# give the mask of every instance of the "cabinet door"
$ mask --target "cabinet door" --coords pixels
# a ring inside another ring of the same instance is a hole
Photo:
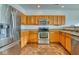
[[[32,21],[31,18],[32,20],[31,16],[28,16],[28,25],[32,25]]]
[[[36,25],[40,24],[39,23],[38,16],[36,16]]]
[[[65,34],[67,33],[62,32],[61,37],[61,43],[63,46],[64,48],[66,45],[66,38]]]
[[[54,23],[54,16],[50,16],[49,23],[51,25],[55,24]]]
[[[54,31],[50,31],[49,36],[50,43],[51,42],[59,42],[59,32],[58,31],[56,32]]]
[[[33,21],[35,26],[36,24],[36,16],[34,16],[34,20]]]
[[[30,32],[29,36],[30,35],[29,39],[30,37],[29,42],[30,43],[34,43],[32,42],[37,43],[38,43],[38,31],[30,31]]]
[[[26,46],[27,43],[29,38],[29,32],[27,31],[22,31],[21,34],[21,47],[22,49],[25,45]]]
[[[58,16],[54,16],[54,25],[58,25]]]
[[[62,25],[62,16],[58,16],[58,25]]]
[[[29,25],[29,16],[26,16],[26,25]]]
[[[20,37],[21,41],[21,48],[25,47],[24,46],[24,32],[21,32],[21,39]]]
[[[62,24],[63,26],[65,23],[65,16],[61,16]]]
[[[71,54],[71,35],[70,34],[66,34],[66,48]]]
[[[26,25],[26,16],[25,15],[21,15],[21,25]]]

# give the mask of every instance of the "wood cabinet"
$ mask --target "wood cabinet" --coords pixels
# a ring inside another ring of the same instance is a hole
[[[29,32],[27,31],[21,31],[21,47],[22,49],[25,45],[26,46],[27,43],[29,38]]]
[[[21,31],[21,48],[24,48],[22,47],[26,46],[27,43],[38,43],[38,31],[36,30],[33,30],[29,31]]]
[[[61,22],[62,24],[60,25],[64,25],[65,23],[65,16],[61,16]]]
[[[49,40],[51,43],[54,42],[59,42],[59,31],[50,31],[49,34]]]
[[[28,43],[38,43],[38,31],[34,30],[36,31],[32,30],[34,31],[29,31],[29,39]]]
[[[63,47],[70,53],[71,53],[71,34],[63,32],[60,32],[60,42]]]
[[[58,16],[58,25],[62,25],[62,16]]]
[[[54,16],[54,25],[58,26],[66,24],[65,23],[65,16]]]
[[[54,25],[58,25],[58,16],[54,16]]]
[[[66,44],[66,33],[62,32],[60,32],[60,41],[61,45],[65,48]]]
[[[52,25],[54,24],[54,16],[51,16],[49,19],[49,24]]]
[[[44,19],[48,20],[48,24],[51,25],[59,26],[60,25],[64,25],[65,23],[65,16],[62,15],[58,15],[54,16],[56,15],[50,16],[43,16],[45,15],[41,16],[40,15],[38,16],[29,16],[21,15],[21,24],[24,25],[38,25],[39,24],[39,20]]]
[[[68,50],[67,51],[71,53],[71,34],[67,33],[66,33],[66,47],[64,47]]]
[[[26,25],[26,16],[25,15],[21,15],[21,25]]]

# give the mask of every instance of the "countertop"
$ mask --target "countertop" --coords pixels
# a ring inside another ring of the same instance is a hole
[[[71,34],[72,39],[77,40],[75,41],[79,41],[79,32],[73,31],[71,31],[61,30],[59,31]]]
[[[70,31],[62,30],[58,30],[60,31],[71,34],[74,36],[75,36],[79,37],[79,32],[74,31]]]

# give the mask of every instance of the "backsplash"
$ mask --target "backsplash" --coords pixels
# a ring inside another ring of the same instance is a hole
[[[47,25],[21,25],[21,30],[23,30],[27,29],[25,30],[30,29],[39,29],[39,27],[48,27],[50,29],[60,29],[65,26],[59,26]]]

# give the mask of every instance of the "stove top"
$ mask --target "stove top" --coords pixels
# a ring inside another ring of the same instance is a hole
[[[44,28],[39,28],[39,32],[48,32],[50,30],[47,28],[42,27]]]

